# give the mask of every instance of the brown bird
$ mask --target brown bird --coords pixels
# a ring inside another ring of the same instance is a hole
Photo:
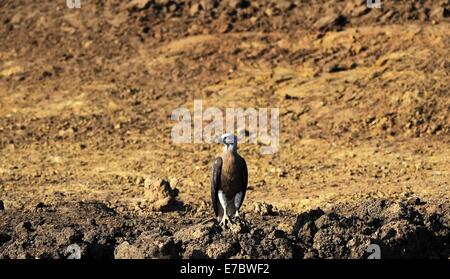
[[[220,225],[227,225],[227,221],[231,223],[230,216],[239,217],[239,210],[244,200],[248,182],[248,172],[246,162],[237,152],[237,137],[232,134],[228,133],[223,135],[219,138],[219,142],[225,145],[223,154],[214,161],[211,180],[211,194],[212,202],[215,214]]]

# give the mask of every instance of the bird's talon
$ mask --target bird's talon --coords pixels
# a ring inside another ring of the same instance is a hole
[[[225,216],[219,224],[219,226],[227,228],[228,223],[229,224],[231,225],[232,223],[230,219],[229,218],[225,218]]]

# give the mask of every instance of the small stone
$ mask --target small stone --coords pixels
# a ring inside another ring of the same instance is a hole
[[[144,254],[141,250],[126,241],[118,245],[114,251],[114,258],[117,259],[145,259]]]
[[[216,22],[217,29],[219,33],[226,33],[232,29],[231,19],[227,16],[225,15],[221,15]]]
[[[0,246],[1,246],[5,243],[11,240],[13,238],[10,235],[2,233],[0,233]]]
[[[386,229],[388,230],[383,230],[380,235],[381,239],[385,240],[393,237],[397,234],[396,233],[395,229],[391,228]]]
[[[135,7],[139,9],[143,9],[148,6],[151,1],[147,0],[134,0],[132,1],[128,4],[129,9],[130,8],[131,8]]]
[[[143,187],[144,185],[144,178],[140,176],[139,175],[136,179],[135,184],[138,186]]]
[[[192,18],[194,16],[199,12],[200,8],[200,4],[196,3],[193,3],[191,7],[190,8],[189,13]]]
[[[34,207],[37,209],[41,209],[47,206],[42,202],[40,202]]]
[[[229,258],[238,253],[239,247],[239,243],[234,242],[227,240],[223,239],[219,242],[215,242],[210,245],[209,246],[206,252],[206,253],[210,258],[215,259],[225,259]]]
[[[14,231],[19,237],[24,238],[26,237],[31,230],[32,226],[32,225],[30,222],[26,221],[27,222],[22,222],[17,225],[14,229]]]
[[[286,238],[286,232],[283,232],[285,231],[278,229],[276,229],[272,231],[268,236],[270,238]]]
[[[183,254],[183,258],[186,259],[208,259],[208,258],[204,251],[200,249],[192,247],[193,246],[188,246]]]
[[[241,220],[236,220],[238,221],[234,221],[230,226],[230,229],[234,234],[245,233],[250,231],[250,228],[248,224]]]
[[[232,0],[228,2],[229,7],[233,9],[240,9],[247,8],[250,4],[250,2],[245,0]]]
[[[273,206],[270,204],[263,202],[258,202],[254,204],[254,212],[260,214],[261,216],[272,215],[273,213]]]
[[[174,235],[175,239],[178,240],[183,241],[187,241],[204,240],[208,238],[214,234],[214,231],[215,227],[213,222],[209,222],[211,223],[203,224],[198,224],[189,226],[186,228],[181,229],[177,231]]]
[[[63,246],[64,245],[69,245],[75,242],[81,238],[79,234],[74,229],[70,227],[66,227],[59,233],[57,239],[56,237],[56,241],[57,245]]]
[[[335,26],[344,26],[347,22],[347,21],[346,17],[338,14],[329,14],[331,15],[326,15],[322,17],[313,24],[313,28],[321,30],[325,30],[331,28]]]
[[[430,13],[429,17],[435,20],[441,20],[449,16],[450,14],[448,9],[446,8],[440,7],[436,7],[438,8],[433,9]]]
[[[414,198],[413,196],[411,199],[410,197],[407,201],[407,204],[410,205],[420,205],[422,202],[420,198],[416,197]]]
[[[173,3],[169,5],[169,11],[173,13],[174,12],[178,10],[178,5],[175,3]]]

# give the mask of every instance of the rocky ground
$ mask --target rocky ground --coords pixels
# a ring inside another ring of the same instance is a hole
[[[367,258],[367,244],[380,244],[382,257],[410,257],[449,258],[450,129],[449,50],[450,40],[449,1],[382,1],[382,9],[368,9],[364,1],[273,1],[157,0],[109,1],[81,0],[81,9],[69,9],[63,1],[2,0],[0,7],[0,258],[67,258],[67,245],[78,244],[82,249],[82,257],[101,258],[155,257],[214,258]],[[239,153],[246,158],[249,170],[249,187],[243,209],[244,218],[226,232],[215,225],[209,198],[209,179],[211,163],[222,148],[215,144],[173,144],[170,134],[175,123],[170,117],[173,110],[179,107],[193,108],[194,100],[202,100],[204,108],[280,108],[280,150],[272,155],[261,155],[258,150],[264,143],[252,144],[246,139],[239,146]]]
[[[341,204],[326,212],[318,208],[295,214],[291,212],[275,212],[262,205],[265,211],[248,212],[240,219],[235,219],[233,224],[227,228],[219,227],[211,215],[210,211],[200,211],[194,212],[180,208],[170,212],[150,213],[138,216],[128,213],[120,213],[99,202],[86,202],[58,203],[50,205],[40,204],[22,209],[3,210],[0,214],[2,221],[2,228],[0,234],[0,258],[68,258],[71,254],[70,245],[76,244],[80,249],[82,258],[106,258],[127,259],[156,258],[216,259],[231,258],[293,259],[336,258],[367,258],[371,255],[370,244],[379,244],[382,258],[448,258],[450,254],[450,206],[448,200],[442,201],[426,202],[417,197],[407,196],[401,202],[394,202],[384,199],[371,199],[357,205]]]

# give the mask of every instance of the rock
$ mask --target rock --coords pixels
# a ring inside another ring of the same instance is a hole
[[[134,245],[140,249],[144,254],[146,258],[159,258],[163,259],[172,258],[179,258],[181,250],[181,241],[175,240],[174,237],[167,236],[163,236],[159,233],[153,233],[143,232],[139,237]]]
[[[145,181],[143,177],[139,176],[137,176],[135,183],[136,185],[140,187],[144,186],[144,181]]]
[[[320,229],[324,229],[337,223],[339,223],[339,217],[336,213],[332,212],[320,216],[315,222],[314,222],[317,228]]]
[[[256,241],[258,243],[262,241],[264,237],[264,231],[262,229],[258,228],[253,228],[250,232],[250,236],[252,240]]]
[[[431,233],[422,226],[412,224],[405,220],[392,222],[383,226],[380,230],[380,235],[383,240],[382,247],[382,258],[411,258],[424,257],[424,254],[429,255],[436,255],[439,253],[440,241]]]
[[[354,3],[356,2],[349,1],[345,7],[344,6],[343,14],[346,15],[354,17],[359,17],[369,12],[370,10],[367,5],[365,1],[363,2],[365,3],[359,2]]]
[[[293,1],[285,0],[280,0],[276,2],[276,5],[280,10],[285,11],[292,9],[296,6],[294,2],[293,4]]]
[[[244,233],[246,233],[250,231],[250,227],[248,223],[241,219],[237,219],[239,220],[234,220],[232,224],[230,226],[229,230],[235,234]]]
[[[382,240],[386,240],[395,236],[396,235],[396,231],[391,227],[388,227],[385,229],[382,228],[382,232],[381,230],[380,236]]]
[[[274,230],[266,236],[269,238],[275,239],[278,238],[286,238],[286,232],[285,232],[282,230],[278,229],[274,229]]]
[[[183,259],[208,259],[208,257],[204,251],[200,248],[195,248],[192,246],[188,246],[183,254]]]
[[[357,233],[354,237],[347,242],[346,246],[350,251],[350,258],[357,259],[367,258],[366,254],[367,252],[367,247],[369,247],[371,243],[371,241],[369,237],[358,234]]]
[[[313,249],[317,250],[320,258],[344,258],[347,252],[345,247],[346,245],[345,237],[340,233],[336,233],[334,225],[332,228],[324,229],[319,230],[314,236],[313,243]]]
[[[261,216],[272,215],[273,213],[273,206],[270,204],[263,202],[258,202],[254,204],[254,212],[260,214]]]
[[[114,258],[117,259],[145,259],[144,255],[141,250],[125,241],[118,245],[114,251]]]
[[[73,136],[74,132],[75,133],[74,129],[70,128],[66,129],[63,129],[58,131],[58,135],[61,137],[69,137]]]
[[[141,259],[145,258],[150,259],[159,259],[180,258],[181,249],[181,242],[176,240],[172,237],[167,236],[163,236],[159,233],[143,232],[138,238],[134,244],[131,244],[125,241],[115,248],[114,253],[114,257],[117,259],[125,259],[129,258],[134,259]]]
[[[12,239],[10,235],[2,233],[0,233],[0,247],[5,243],[11,240]]]
[[[176,3],[170,3],[169,6],[168,10],[173,13],[177,11],[179,8],[178,4]]]
[[[168,4],[172,1],[168,0],[154,0],[155,3],[161,6],[165,6],[170,5]]]
[[[192,18],[193,17],[199,12],[201,6],[199,6],[201,5],[197,3],[193,3],[190,8],[189,10],[189,14]]]
[[[246,0],[229,0],[228,2],[228,6],[233,9],[242,9],[246,8],[250,6],[250,2]]]
[[[223,238],[218,241],[211,244],[208,248],[206,254],[207,252],[208,258],[209,257],[213,259],[225,259],[229,258],[238,253],[240,248],[238,242],[229,239],[225,239]]]
[[[420,205],[422,202],[420,198],[416,197],[412,197],[408,199],[407,202],[408,205]]]
[[[63,246],[64,245],[68,245],[72,244],[77,241],[82,239],[82,238],[81,234],[76,231],[75,229],[68,227],[66,227],[57,235],[56,240],[57,245]]]
[[[264,259],[269,258],[273,258],[292,259],[294,254],[293,247],[289,242],[289,240],[285,238],[278,238],[266,237],[259,246],[257,250],[260,258]]]
[[[83,241],[88,242],[86,243],[91,243],[95,241],[96,238],[98,233],[97,232],[95,229],[90,229],[92,230],[89,230],[83,234]]]
[[[216,28],[219,33],[225,33],[229,32],[232,28],[232,22],[230,18],[230,17],[225,14],[223,14],[219,16],[215,23]]]
[[[430,12],[429,18],[436,20],[441,20],[445,18],[450,16],[450,10],[446,8],[442,7],[438,7],[434,9]]]
[[[214,8],[218,6],[219,5],[219,1],[217,0],[201,0],[200,3],[201,7],[206,11],[209,11]]]
[[[276,229],[284,231],[288,234],[292,235],[294,232],[293,227],[291,222],[288,222],[287,220],[279,223],[278,224],[276,228]]]
[[[306,243],[312,243],[314,236],[317,231],[317,228],[314,223],[310,221],[310,222],[305,223],[302,227],[297,230],[297,234],[298,238],[303,240]]]
[[[313,223],[320,217],[325,214],[324,211],[319,208],[311,210],[310,210],[301,214],[297,216],[297,219],[293,229],[295,235],[296,234],[305,226],[305,225]]]
[[[347,18],[344,16],[337,14],[328,14],[330,15],[325,15],[319,19],[313,24],[313,28],[316,29],[323,31],[330,29],[334,27],[340,27],[345,26],[347,22]]]
[[[304,252],[303,259],[317,259],[318,257],[318,256],[315,250],[311,249],[308,249],[308,250]]]
[[[174,238],[177,240],[185,242],[192,241],[201,240],[203,241],[209,238],[215,233],[217,232],[217,228],[212,221],[211,223],[193,225],[178,231],[174,234]]]
[[[48,206],[46,205],[42,202],[38,202],[35,207],[37,209],[42,209]]]
[[[133,0],[128,4],[128,8],[136,8],[141,10],[146,8],[150,5],[152,1],[148,0]]]
[[[22,222],[17,225],[14,229],[15,234],[21,238],[26,238],[29,232],[31,232],[32,228],[32,224],[31,223],[26,221],[27,222]]]

